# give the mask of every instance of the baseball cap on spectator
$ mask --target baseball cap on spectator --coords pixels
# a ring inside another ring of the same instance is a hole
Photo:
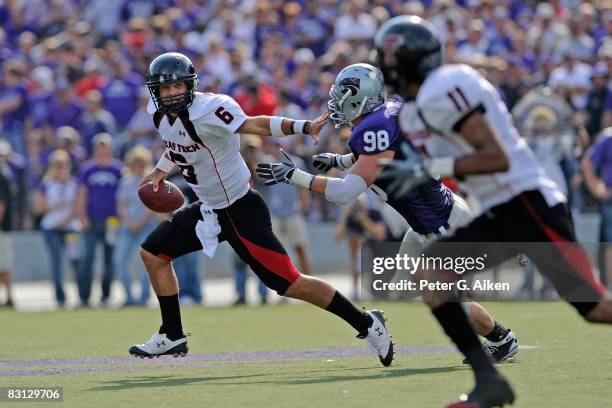
[[[90,33],[91,29],[91,25],[86,21],[80,21],[75,25],[74,29],[75,33],[82,36],[87,35]]]
[[[606,63],[602,61],[600,61],[595,64],[593,68],[591,77],[593,78],[598,77],[607,77],[608,75],[608,68]]]
[[[555,14],[555,12],[553,6],[547,3],[541,3],[537,6],[536,11],[536,16],[542,19],[544,19],[548,20],[553,18]]]
[[[509,18],[509,11],[507,7],[503,6],[498,6],[494,8],[494,16],[500,19],[505,19]]]
[[[2,157],[10,155],[12,152],[12,148],[9,142],[4,139],[0,139],[0,157]]]
[[[96,59],[92,58],[86,60],[83,66],[84,72],[89,73],[94,72],[99,70],[99,63]]]
[[[469,29],[470,31],[474,31],[483,32],[485,28],[485,26],[482,20],[478,19],[474,19],[476,20],[472,20],[469,24]]]
[[[582,3],[578,8],[578,15],[579,17],[588,16],[593,16],[595,13],[595,9],[593,5],[588,3]]]
[[[406,3],[405,3],[403,7],[403,13],[405,14],[412,15],[416,15],[422,17],[425,13],[425,9],[423,5],[420,1],[410,1]]]
[[[48,91],[52,91],[54,88],[54,75],[52,69],[46,66],[40,65],[33,69],[31,73],[31,79],[39,85],[42,90]]]
[[[74,144],[78,144],[80,139],[79,133],[78,133],[76,129],[70,126],[62,126],[56,131],[56,135],[58,139],[62,139]]]
[[[598,57],[601,58],[612,58],[612,41],[608,40],[603,44],[598,52]]]
[[[113,139],[111,135],[107,133],[98,133],[93,137],[92,141],[92,145],[98,145],[102,144],[112,146],[113,144]]]
[[[303,64],[311,64],[314,62],[315,58],[314,54],[310,49],[306,48],[299,48],[295,53],[294,59],[295,61],[298,65]]]

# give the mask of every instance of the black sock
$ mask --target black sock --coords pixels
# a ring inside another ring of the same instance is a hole
[[[157,296],[159,301],[162,317],[162,324],[159,333],[165,333],[169,339],[173,341],[178,339],[184,337],[182,327],[179,303],[179,294],[167,296]]]
[[[359,332],[360,335],[366,335],[368,329],[372,324],[373,322],[371,317],[358,309],[347,299],[343,296],[340,292],[336,291],[332,300],[326,309],[328,311],[340,317],[348,323]]]
[[[491,361],[482,348],[479,340],[460,303],[458,302],[447,302],[432,311],[434,315],[447,334],[465,356],[472,367],[478,383],[484,376],[496,371]]]
[[[495,321],[495,326],[491,332],[487,335],[484,337],[488,340],[492,342],[498,342],[504,339],[508,333],[509,329],[507,329],[499,323],[500,322]]]

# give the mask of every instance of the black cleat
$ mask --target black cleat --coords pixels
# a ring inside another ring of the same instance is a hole
[[[513,391],[508,382],[498,372],[495,375],[477,384],[469,395],[462,395],[459,400],[448,405],[446,408],[486,408],[503,407],[507,404],[512,405],[516,399]]]

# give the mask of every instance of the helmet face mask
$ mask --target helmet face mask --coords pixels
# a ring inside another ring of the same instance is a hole
[[[186,109],[192,104],[195,92],[197,88],[198,80],[194,67],[189,58],[179,53],[166,53],[159,56],[150,64],[147,79],[147,86],[157,110],[163,113],[176,113]],[[185,83],[187,88],[184,93],[162,97],[160,91],[162,86],[176,83]]]
[[[338,75],[329,93],[328,110],[330,120],[336,128],[344,125],[351,124],[353,120],[361,116],[374,111],[381,107],[387,101],[387,96],[382,75],[379,69],[368,64],[353,64],[343,69]]]

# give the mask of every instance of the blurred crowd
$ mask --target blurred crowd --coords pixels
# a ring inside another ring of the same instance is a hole
[[[481,70],[498,89],[519,127],[551,175],[571,197],[573,207],[611,218],[612,170],[601,169],[611,160],[599,147],[595,163],[587,152],[596,141],[612,134],[604,130],[612,125],[612,95],[609,84],[609,71],[612,67],[612,1],[429,0],[415,1],[387,0],[228,0],[0,0],[0,168],[7,185],[2,230],[41,229],[50,248],[69,247],[76,234],[85,232],[85,245],[74,268],[91,268],[93,249],[98,241],[106,245],[105,263],[111,270],[115,242],[120,242],[119,263],[137,248],[137,241],[156,223],[156,216],[146,213],[133,201],[135,181],[159,156],[164,149],[146,110],[149,94],[144,84],[148,63],[162,52],[176,51],[189,55],[198,70],[200,91],[231,94],[249,115],[267,114],[311,119],[324,111],[335,75],[348,64],[367,61],[375,32],[382,22],[397,14],[415,14],[430,20],[442,35],[447,62],[465,62]],[[338,132],[325,132],[321,145],[313,146],[308,138],[294,137],[286,146],[294,155],[302,157],[306,167],[315,151],[345,152],[346,128]],[[310,221],[346,221],[349,217],[337,207],[315,197],[295,206]],[[274,154],[277,141],[243,137],[243,148],[252,163],[265,154]],[[91,284],[85,276],[82,282],[81,300],[86,301]],[[104,277],[103,300],[107,298],[112,273]],[[602,239],[610,241],[602,227]],[[358,219],[368,215],[361,209]]]

